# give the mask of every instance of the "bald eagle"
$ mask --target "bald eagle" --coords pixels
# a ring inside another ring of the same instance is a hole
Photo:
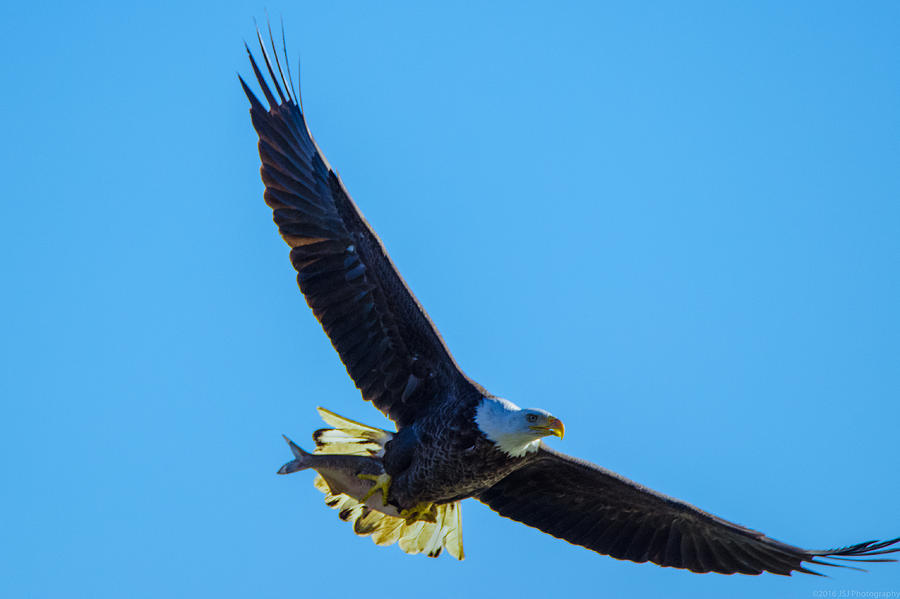
[[[288,439],[294,458],[279,470],[283,474],[309,469],[317,470],[316,487],[326,494],[326,502],[361,535],[369,535],[378,544],[398,543],[405,552],[436,556],[444,549],[459,559],[463,559],[460,500],[473,497],[501,515],[599,553],[636,562],[647,562],[699,572],[790,575],[794,571],[815,574],[804,563],[844,566],[822,558],[853,561],[895,561],[880,556],[899,551],[898,538],[824,550],[808,550],[786,544],[656,492],[591,463],[559,453],[543,444],[542,437],[564,437],[563,422],[543,409],[526,409],[489,393],[461,371],[429,317],[404,282],[379,239],[312,138],[285,58],[285,76],[270,31],[271,57],[261,36],[257,34],[268,80],[247,46],[251,66],[266,102],[265,106],[239,76],[257,134],[265,202],[273,211],[275,224],[289,247],[299,287],[362,396],[397,424],[395,433],[361,424],[320,408],[321,417],[332,427],[315,432],[316,451],[308,453]]]

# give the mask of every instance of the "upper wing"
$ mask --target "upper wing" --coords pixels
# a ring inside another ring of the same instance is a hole
[[[803,567],[803,562],[834,566],[841,565],[818,560],[823,557],[853,561],[897,561],[883,558],[864,559],[869,556],[898,552],[900,548],[887,548],[899,542],[900,538],[882,542],[871,541],[847,547],[827,550],[807,550],[774,540],[761,533],[724,520],[676,499],[665,496],[588,462],[542,447],[536,460],[505,478],[481,494],[478,498],[498,513],[573,543],[615,558],[688,569],[694,572],[759,574],[765,571],[788,576],[794,570],[814,574],[818,574]]]
[[[460,371],[439,334],[395,268],[385,250],[313,140],[303,114],[275,53],[276,76],[261,37],[257,36],[278,100],[248,49],[252,67],[269,107],[265,108],[241,78],[241,84],[251,104],[252,123],[259,136],[259,152],[262,163],[261,174],[265,187],[264,199],[272,209],[279,232],[291,248],[290,259],[298,274],[298,285],[362,395],[401,426],[414,421],[419,413],[446,393],[471,395],[472,388],[482,391]]]

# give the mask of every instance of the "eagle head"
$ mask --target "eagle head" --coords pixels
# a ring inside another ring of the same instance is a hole
[[[499,449],[513,457],[519,457],[538,450],[541,437],[552,435],[562,438],[565,430],[562,422],[544,409],[523,409],[512,402],[501,398],[485,397],[476,409],[475,422],[483,434],[497,445]]]

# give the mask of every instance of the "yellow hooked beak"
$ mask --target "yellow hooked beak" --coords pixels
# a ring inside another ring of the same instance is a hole
[[[565,428],[562,422],[558,419],[552,416],[548,418],[546,425],[540,426],[537,425],[528,427],[532,430],[543,433],[545,435],[551,435],[559,437],[560,439],[564,438]]]

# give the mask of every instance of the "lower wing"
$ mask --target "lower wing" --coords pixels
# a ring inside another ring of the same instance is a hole
[[[793,571],[820,574],[804,567],[804,563],[844,567],[853,566],[825,561],[821,558],[854,562],[883,562],[897,560],[875,557],[900,551],[900,538],[884,541],[871,541],[846,547],[826,550],[807,550],[772,539],[757,531],[729,522],[676,499],[665,496],[588,462],[542,447],[536,461],[510,475],[480,494],[479,499],[500,514],[572,543],[615,558],[687,569],[697,573],[716,572],[726,574],[760,574],[764,571],[787,576]]]

